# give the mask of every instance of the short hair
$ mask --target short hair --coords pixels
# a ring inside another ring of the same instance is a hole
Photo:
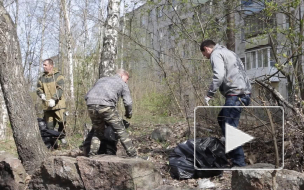
[[[208,47],[213,48],[216,44],[214,41],[210,40],[204,40],[201,44],[200,48],[201,52],[204,52],[204,47]]]
[[[54,65],[53,60],[49,58],[50,59],[45,59],[43,62],[43,63],[47,61],[49,64],[53,66]]]
[[[126,70],[122,69],[117,69],[116,73],[121,75],[125,75],[129,77],[129,74]]]

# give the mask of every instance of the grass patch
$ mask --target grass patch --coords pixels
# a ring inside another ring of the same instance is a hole
[[[18,157],[17,149],[15,143],[16,142],[12,139],[8,139],[6,140],[0,141],[0,151],[4,151],[9,153],[17,157]]]

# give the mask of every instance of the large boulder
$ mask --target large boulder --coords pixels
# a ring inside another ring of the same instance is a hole
[[[93,190],[97,189],[112,190],[148,190],[157,188],[162,182],[162,178],[160,174],[155,169],[153,163],[141,159],[129,158],[121,158],[116,156],[104,155],[99,155],[91,158],[83,157],[77,157],[80,173],[86,190]]]
[[[22,164],[21,165],[21,161],[12,155],[3,151],[1,152],[0,153],[0,189],[11,190],[21,190],[25,189],[27,181],[29,180],[29,177],[26,172]]]
[[[171,137],[173,132],[172,131],[170,128],[166,127],[160,127],[156,129],[152,132],[151,137],[153,139],[157,141],[162,142],[166,141]]]
[[[272,174],[273,170],[237,170],[232,172],[232,176],[231,183],[232,190],[269,190],[273,189],[272,186]],[[277,171],[276,181],[277,185],[277,190],[304,190],[304,174],[295,171],[282,169]],[[249,168],[260,168],[259,165],[265,168],[274,168],[274,166],[269,164],[256,164],[245,167],[242,167],[242,169]]]
[[[79,172],[77,163],[76,158],[69,157],[65,156],[51,156],[44,161],[39,169],[35,172],[29,185],[29,189],[50,190],[78,190],[85,189]]]

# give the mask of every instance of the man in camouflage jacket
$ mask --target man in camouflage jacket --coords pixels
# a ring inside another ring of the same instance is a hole
[[[104,77],[99,79],[86,95],[85,98],[87,104],[89,115],[92,121],[94,133],[94,136],[98,137],[102,141],[104,140],[104,136],[105,126],[111,126],[120,141],[125,149],[128,156],[132,157],[136,157],[137,153],[128,134],[125,129],[122,118],[120,117],[118,112],[116,108],[118,100],[122,96],[126,112],[125,116],[130,119],[132,116],[132,101],[129,89],[127,83],[129,76],[128,72],[121,69],[118,70],[116,75],[109,77]],[[84,147],[85,151],[87,149]]]
[[[66,106],[65,99],[63,93],[64,82],[64,78],[54,66],[52,59],[47,59],[43,61],[44,74],[39,78],[37,86],[37,95],[42,99],[43,103],[44,118],[47,124],[47,128],[53,130],[58,122],[59,127],[57,131],[65,133],[65,124],[66,120],[65,115]],[[66,144],[66,140],[62,138],[61,142]]]

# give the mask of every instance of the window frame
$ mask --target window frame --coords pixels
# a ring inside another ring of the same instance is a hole
[[[248,70],[261,68],[272,67],[274,67],[270,65],[270,55],[271,47],[267,46],[268,47],[265,47],[248,51],[245,52],[245,69]],[[247,64],[248,66],[247,59],[247,54],[249,54],[250,58],[250,69],[248,69]],[[265,59],[264,60],[265,49],[267,52],[267,63],[264,63]],[[259,63],[259,52],[261,52],[261,58],[262,62],[260,67]],[[255,52],[255,67],[252,66],[254,66],[253,61],[253,52]]]

